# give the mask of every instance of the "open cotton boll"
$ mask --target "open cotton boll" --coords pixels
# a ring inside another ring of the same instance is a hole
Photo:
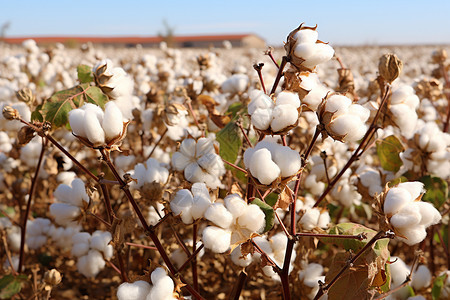
[[[234,74],[222,83],[221,88],[224,93],[236,94],[245,92],[249,83],[249,78],[247,75],[243,74]]]
[[[151,287],[149,283],[145,281],[140,280],[132,283],[126,282],[122,283],[119,287],[116,295],[118,299],[119,300],[146,300],[148,294],[150,293]]]
[[[246,208],[244,213],[242,215],[238,217],[237,221],[239,225],[248,229],[253,232],[260,232],[264,229],[265,221],[265,215],[263,211],[257,205],[253,204],[249,204]]]
[[[277,132],[283,129],[295,124],[298,119],[298,112],[295,106],[288,104],[277,104],[273,110],[272,118],[273,118],[270,124],[272,131]],[[253,119],[253,114],[252,117]]]
[[[386,215],[392,215],[396,213],[406,205],[411,202],[412,202],[411,195],[407,190],[400,187],[395,187],[397,188],[393,188],[388,191],[385,200],[383,210]]]
[[[211,204],[204,214],[205,218],[219,226],[223,228],[227,228],[232,224],[233,220],[233,215],[227,210],[225,206],[221,203],[216,202],[216,203]]]
[[[50,214],[55,218],[55,222],[60,225],[65,226],[72,225],[70,224],[75,224],[75,220],[81,213],[79,207],[75,206],[65,203],[54,203],[50,205]]]
[[[287,177],[295,175],[300,169],[301,165],[301,158],[299,153],[289,147],[280,145],[276,147],[272,154],[273,155],[273,159],[276,164],[280,169],[281,177]]]
[[[94,277],[104,268],[106,263],[105,262],[102,255],[99,251],[95,250],[89,250],[88,254],[80,257],[79,258],[77,262],[77,267],[79,272],[85,276],[90,278]]]
[[[334,134],[345,136],[344,140],[351,141],[355,141],[361,139],[364,135],[366,131],[366,127],[362,124],[360,119],[356,116],[349,114],[339,116],[330,123],[330,127]]]
[[[90,241],[90,247],[99,251],[104,252],[108,252],[107,248],[112,248],[112,245],[109,245],[112,239],[111,233],[110,232],[97,230],[93,233],[91,238]]]
[[[246,212],[247,203],[237,194],[230,194],[224,198],[224,202],[227,209],[233,216],[233,218],[237,218]]]
[[[406,182],[400,183],[396,186],[399,188],[405,189],[406,190],[410,193],[411,197],[411,199],[415,200],[416,199],[422,194],[425,193],[424,184],[421,182],[416,181],[412,182]]]
[[[271,123],[273,119],[273,115],[274,111],[270,108],[271,109],[263,109],[259,108],[255,110],[251,116],[251,122],[253,126],[257,129],[262,130],[267,130],[271,124]]]
[[[417,269],[417,270],[413,272],[412,276],[411,285],[415,291],[418,291],[429,286],[431,282],[432,276],[432,275],[429,269],[424,265],[420,265]]]
[[[193,203],[193,197],[190,191],[186,189],[183,189],[178,191],[173,199],[171,200],[170,205],[171,209],[175,216],[177,216],[181,214],[182,221],[186,224],[188,224],[192,223],[193,219],[192,217],[191,210]]]
[[[153,283],[153,286],[148,296],[147,295],[147,300],[171,299],[175,299],[173,297],[174,283],[172,279],[168,276],[166,275],[158,280],[156,283]]]
[[[442,217],[438,210],[434,207],[432,203],[419,201],[421,202],[415,202],[415,204],[418,208],[419,212],[420,210],[421,218],[420,225],[422,225],[426,227],[437,224],[441,219]]]
[[[422,216],[421,217],[421,212],[419,210],[419,206],[417,206],[415,202],[406,205],[390,218],[390,222],[394,227],[399,228],[404,228],[416,225],[420,223]]]
[[[205,184],[203,183],[196,183],[192,186],[191,190],[194,196],[193,199],[193,204],[191,210],[192,215],[194,219],[198,219],[202,217],[207,209],[209,208],[211,204],[211,200],[207,189]]]
[[[190,182],[205,182],[206,180],[206,174],[202,169],[197,162],[193,162],[186,166],[184,170],[184,175],[186,179]]]
[[[165,270],[161,267],[157,267],[151,274],[151,280],[153,285],[157,284],[157,282],[167,276],[167,274]]]
[[[404,238],[399,236],[397,238],[407,244],[411,246],[416,244],[420,242],[425,239],[427,234],[426,231],[425,226],[421,225],[416,225],[414,226],[407,227],[401,228],[396,228],[397,232],[402,236],[404,236]]]
[[[75,178],[71,183],[72,188],[71,193],[72,196],[72,200],[70,204],[78,206],[82,206],[83,204],[83,200],[88,203],[89,201],[89,196],[87,195],[84,182],[79,178]]]
[[[259,149],[254,152],[249,163],[249,167],[251,174],[259,180],[262,184],[269,185],[280,175],[281,171],[275,162],[272,161],[272,156],[269,150],[262,148],[264,149]]]
[[[119,109],[113,101],[109,101],[111,102],[106,103],[105,107],[104,116],[102,122],[102,127],[105,133],[105,137],[107,141],[111,140],[118,137],[122,133],[123,127],[123,118],[121,110]]]
[[[248,266],[252,263],[252,258],[251,254],[248,253],[247,255],[243,256],[241,252],[240,247],[236,247],[231,253],[231,259],[233,263],[239,266],[244,268]]]
[[[248,105],[248,114],[253,115],[257,109],[271,109],[274,107],[274,103],[272,99],[267,95],[261,91],[255,91],[251,93],[250,98],[252,99]]]
[[[73,133],[78,136],[84,137],[86,138],[87,137],[85,129],[84,116],[85,118],[85,111],[81,109],[74,109],[69,112],[69,123]]]
[[[318,38],[318,31],[311,29],[301,29],[303,30],[299,30],[293,37],[296,41],[298,43],[307,43],[312,44],[316,43],[316,42]]]
[[[317,226],[319,220],[320,214],[320,213],[319,209],[315,208],[308,208],[299,221],[302,226],[305,230],[311,230],[315,227]]]
[[[202,240],[206,248],[211,250],[216,253],[224,253],[229,249],[231,240],[231,231],[227,230],[214,226],[208,226],[203,230],[202,235]]]
[[[71,250],[72,255],[79,257],[87,254],[90,248],[89,244],[90,242],[91,235],[89,233],[85,232],[81,232],[72,236],[72,240],[73,246]]]
[[[105,133],[96,114],[94,110],[87,110],[85,113],[84,119],[84,123],[86,135],[89,140],[95,147],[103,145],[105,142]]]
[[[331,112],[345,111],[352,103],[351,99],[343,95],[336,94],[331,96],[326,100],[326,102],[325,107],[326,111]]]

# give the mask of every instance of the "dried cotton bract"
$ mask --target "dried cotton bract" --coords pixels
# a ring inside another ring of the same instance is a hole
[[[420,182],[404,182],[386,191],[380,195],[379,199],[382,206],[383,212],[388,224],[394,231],[399,239],[409,245],[414,245],[424,240],[427,234],[425,229],[429,226],[440,222],[441,216],[438,210],[430,203],[420,201],[424,190],[424,185]]]

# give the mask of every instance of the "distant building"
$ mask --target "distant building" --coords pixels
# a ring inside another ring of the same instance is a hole
[[[135,37],[131,36],[115,37],[76,36],[54,36],[44,37],[16,37],[4,38],[3,41],[10,44],[21,44],[24,40],[31,39],[35,40],[38,45],[45,46],[60,43],[70,46],[80,45],[89,42],[97,45],[119,47],[134,47],[138,45],[145,47],[158,47],[160,43],[165,40],[161,37]],[[234,35],[208,35],[186,36],[174,36],[171,41],[174,47],[185,48],[204,48],[213,47],[220,48],[224,47],[224,43],[231,44],[232,47],[257,48],[266,48],[266,43],[262,38],[254,34],[236,34]]]

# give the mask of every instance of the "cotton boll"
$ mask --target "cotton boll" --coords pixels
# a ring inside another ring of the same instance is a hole
[[[392,282],[391,284],[393,288],[397,287],[405,281],[410,272],[410,270],[403,260],[402,260],[398,257],[393,256],[391,259],[392,263],[390,264],[391,272],[391,278]]]
[[[426,227],[437,224],[441,219],[442,218],[438,210],[432,204],[428,202],[424,202],[420,201],[415,203],[419,210],[421,215],[421,219],[420,224]]]
[[[185,189],[178,191],[175,196],[170,203],[170,205],[171,209],[175,216],[181,215],[182,220],[185,224],[189,224],[193,221],[192,217],[191,210],[193,203],[193,197],[189,190]]]
[[[420,207],[415,204],[417,203],[411,203],[405,206],[390,218],[390,223],[396,228],[404,228],[416,225],[420,223],[422,217],[419,208]]]
[[[233,263],[239,266],[244,268],[248,266],[252,263],[252,258],[250,254],[243,256],[241,252],[240,247],[236,247],[231,253],[231,259]]]
[[[145,300],[151,289],[151,287],[149,283],[145,281],[139,280],[141,281],[136,281],[132,283],[126,282],[122,283],[119,287],[117,291],[117,296],[118,300]]]
[[[92,235],[90,242],[90,247],[97,250],[102,252],[105,251],[109,243],[112,239],[111,233],[110,232],[97,230]]]
[[[301,218],[299,222],[305,230],[311,230],[315,227],[316,227],[320,216],[320,212],[319,209],[315,208],[310,208],[309,210],[308,208]]]
[[[411,195],[411,199],[415,200],[416,199],[422,194],[425,193],[424,184],[421,182],[416,181],[414,182],[406,182],[398,184],[397,187],[400,188],[407,190],[410,194]]]
[[[81,207],[83,204],[83,199],[87,204],[89,201],[89,196],[87,195],[84,182],[79,178],[75,178],[71,183],[72,189],[71,193],[72,195],[72,199],[73,199],[70,204],[75,205]]]
[[[281,177],[287,177],[295,175],[300,169],[301,165],[301,160],[300,156],[298,152],[286,146],[278,146],[273,153],[273,159],[276,164],[280,169]]]
[[[85,111],[81,109],[74,109],[69,112],[69,121],[72,131],[75,135],[83,137],[87,137],[85,129],[84,116],[85,118]]]
[[[184,155],[183,153],[179,152],[175,152],[172,157],[171,163],[175,170],[180,171],[184,170],[188,164],[192,163],[192,157]]]
[[[76,206],[64,203],[53,203],[50,207],[50,214],[55,218],[55,222],[60,225],[65,226],[67,226],[71,224],[74,224],[76,219],[81,213],[80,209]]]
[[[202,218],[206,210],[210,207],[211,203],[209,196],[209,194],[207,198],[205,195],[195,195],[193,198],[193,204],[191,210],[192,216],[195,220],[196,219]]]
[[[84,120],[84,124],[86,135],[90,142],[96,147],[103,145],[105,142],[105,133],[96,114],[94,110],[87,110],[85,113]]]
[[[227,209],[233,216],[233,218],[237,218],[246,212],[247,203],[237,194],[232,194],[230,195],[229,195],[224,198],[224,202]]]
[[[299,30],[293,37],[299,45],[300,44],[305,43],[312,44],[316,43],[316,42],[318,38],[318,33],[316,30],[310,29],[301,29],[303,30]]]
[[[251,116],[251,120],[252,124],[256,129],[263,130],[267,130],[271,124],[273,117],[273,113],[272,109],[263,109],[257,108]]]
[[[290,126],[295,124],[297,122],[298,118],[298,113],[297,109],[293,106],[289,104],[282,104],[278,105],[278,103],[273,110],[273,119],[270,124],[272,131],[277,132]]]
[[[165,277],[167,277],[167,273],[166,272],[162,267],[157,267],[151,274],[151,280],[154,286],[158,281]]]
[[[356,141],[362,138],[366,131],[364,124],[361,124],[361,121],[358,116],[355,116],[351,114],[346,114],[339,116],[330,123],[330,127],[334,134],[341,135],[345,136],[344,140],[349,141]]]
[[[396,213],[406,205],[412,201],[411,196],[411,195],[407,190],[400,187],[396,187],[398,188],[393,188],[388,191],[385,200],[383,210],[386,215],[391,215]]]
[[[184,170],[184,177],[190,182],[194,182],[192,183],[199,182],[205,182],[206,180],[206,175],[204,171],[202,169],[197,162],[193,162],[186,166]]]
[[[206,248],[211,250],[216,253],[224,253],[229,249],[231,240],[231,232],[218,227],[212,226],[207,226],[203,231],[202,236],[202,240]]]
[[[249,79],[247,75],[243,74],[235,74],[222,83],[221,88],[224,93],[232,93],[230,94],[242,93],[246,90],[249,83]]]
[[[111,141],[113,139],[118,137],[122,133],[123,127],[123,119],[122,114],[120,110],[113,101],[111,101],[107,103],[106,102],[104,115],[102,123],[102,127],[105,133],[105,137],[107,141]]]
[[[241,226],[246,228],[253,232],[260,232],[264,229],[265,221],[265,215],[263,211],[257,205],[253,204],[249,204],[246,208],[244,214],[241,215],[237,220],[237,221]]]
[[[104,268],[106,263],[105,262],[100,252],[96,250],[89,250],[88,254],[80,257],[78,260],[77,265],[78,271],[85,276],[90,278],[94,277]]]
[[[398,237],[399,240],[411,246],[420,242],[425,239],[427,234],[426,231],[425,227],[421,225],[415,225],[417,226],[413,226],[402,228],[398,228],[396,229],[400,235],[404,236],[406,238],[400,237]]]
[[[415,291],[418,291],[429,286],[431,282],[432,276],[430,270],[424,265],[420,265],[415,272],[413,272],[412,278],[411,285]]]
[[[272,160],[272,156],[268,149],[259,149],[254,152],[251,159],[249,167],[251,174],[259,180],[262,184],[269,185],[280,175],[281,171],[279,167]]]
[[[250,97],[252,99],[248,105],[248,114],[253,115],[257,109],[261,109],[265,110],[269,109],[271,110],[273,108],[274,104],[273,100],[267,95],[260,91],[258,91],[251,94]]]
[[[168,299],[170,299],[173,293],[174,288],[174,284],[172,279],[168,276],[166,275],[158,280],[155,285],[155,282],[147,298],[147,300]]]
[[[341,112],[341,111],[345,112],[347,109],[352,103],[351,99],[343,95],[336,94],[331,96],[326,100],[325,109],[326,111],[331,112]]]
[[[210,221],[223,228],[227,228],[232,224],[233,220],[233,215],[227,210],[225,206],[221,203],[216,202],[216,203],[211,204],[204,214],[204,217]]]
[[[328,212],[329,211],[325,211],[320,214],[317,224],[318,227],[323,228],[323,229],[328,227],[328,225],[331,221],[331,218]]]

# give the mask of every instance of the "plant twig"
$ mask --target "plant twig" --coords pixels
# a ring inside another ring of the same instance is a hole
[[[240,296],[241,293],[246,281],[247,277],[247,275],[244,270],[241,270],[238,279],[233,287],[233,288],[228,299],[239,300]]]
[[[166,127],[165,131],[162,133],[158,140],[155,144],[150,153],[147,157],[148,160],[152,155],[157,147],[161,142],[167,133],[168,132],[168,128]]]
[[[277,75],[271,91],[270,94],[270,95],[275,93],[276,89],[278,86],[280,80],[283,74],[284,68],[286,65],[288,61],[288,60],[287,56],[283,56],[282,59],[281,64],[279,67]]]
[[[256,62],[253,66],[253,67],[256,71],[258,75],[262,88],[265,94],[267,93],[266,90],[264,82],[262,75],[262,68],[264,65],[264,63],[262,63],[256,64]]]
[[[4,233],[6,232],[3,232],[2,235],[2,239],[6,255],[8,261],[10,265],[12,272],[12,273],[14,276],[18,275],[18,274],[14,267],[8,245],[5,234]]]
[[[45,151],[47,144],[47,139],[42,138],[42,145],[40,154],[33,179],[31,185],[28,198],[27,203],[26,209],[22,217],[20,246],[19,257],[18,272],[21,273],[22,268],[24,261],[25,253],[24,249],[25,245],[26,234],[26,230],[28,219],[29,214],[31,209],[31,204],[32,204],[36,188],[36,186],[40,170],[42,164]]]

